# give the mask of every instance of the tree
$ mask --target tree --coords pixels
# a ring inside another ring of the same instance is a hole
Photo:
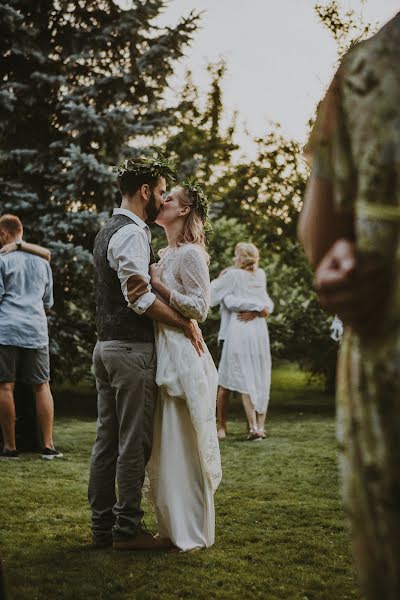
[[[236,115],[232,115],[231,124],[224,130],[222,120],[224,112],[222,86],[226,70],[226,63],[222,60],[217,63],[210,63],[207,68],[211,80],[205,107],[201,107],[199,93],[193,82],[191,71],[187,72],[184,86],[181,95],[181,100],[174,130],[168,138],[165,145],[165,152],[173,157],[178,165],[180,177],[194,176],[206,185],[213,179],[214,174],[229,164],[233,153],[238,147],[234,140],[236,125]]]
[[[315,10],[322,24],[326,27],[333,37],[337,45],[338,57],[342,58],[345,53],[355,44],[369,36],[376,30],[376,26],[373,27],[370,23],[365,22],[362,14],[357,14],[355,10],[351,9],[345,10],[337,0],[330,0],[325,4],[315,4]],[[361,3],[365,3],[365,0],[361,0]]]
[[[0,67],[0,188],[3,212],[15,213],[23,220],[28,239],[48,246],[52,249],[55,286],[55,307],[50,320],[53,369],[56,376],[77,379],[87,374],[95,334],[91,268],[91,251],[95,234],[117,199],[113,176],[108,168],[134,152],[132,145],[145,147],[146,139],[168,128],[173,121],[176,107],[165,106],[162,99],[175,63],[189,44],[198,22],[198,15],[190,14],[174,27],[159,29],[154,21],[167,3],[163,0],[137,0],[130,10],[123,11],[110,0],[36,0],[8,0],[0,6],[0,48],[2,59]]]

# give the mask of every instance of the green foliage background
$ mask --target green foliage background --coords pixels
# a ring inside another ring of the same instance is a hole
[[[275,300],[275,314],[269,319],[273,356],[296,361],[315,374],[323,374],[329,386],[333,380],[336,346],[329,336],[330,317],[321,312],[312,289],[312,277],[296,239],[296,227],[307,175],[298,144],[283,137],[278,124],[255,139],[256,157],[251,160],[241,156],[236,140],[236,114],[224,115],[223,82],[227,67],[223,60],[208,66],[210,82],[205,105],[189,71],[180,95],[171,104],[164,97],[177,61],[187,51],[201,20],[198,14],[185,14],[179,22],[165,28],[157,27],[157,18],[167,4],[165,0],[142,0],[133,3],[131,10],[123,11],[110,0],[80,0],[74,4],[66,0],[7,0],[0,5],[0,211],[18,214],[25,224],[26,239],[46,245],[52,250],[55,287],[55,308],[50,318],[53,377],[75,381],[90,376],[91,354],[95,338],[91,251],[95,234],[119,200],[110,166],[136,154],[160,149],[177,161],[181,177],[196,176],[203,184],[212,202],[214,234],[209,245],[211,277],[230,264],[236,242],[250,239],[261,249],[261,264],[268,274],[270,296]],[[336,39],[339,51],[369,30],[352,12],[343,13],[335,0],[316,7],[317,14]],[[205,338],[215,355],[218,324],[218,312],[212,311],[204,327]],[[155,232],[155,246],[164,244],[159,230]]]

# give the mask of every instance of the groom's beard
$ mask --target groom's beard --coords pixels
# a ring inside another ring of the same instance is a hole
[[[161,205],[158,209],[154,192],[152,189],[150,196],[148,204],[146,208],[147,217],[146,221],[150,223],[154,223],[160,211],[161,207]]]

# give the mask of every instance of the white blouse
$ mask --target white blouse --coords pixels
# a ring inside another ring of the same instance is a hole
[[[226,271],[216,279],[211,282],[211,306],[215,306],[219,304],[221,307],[221,324],[218,339],[223,341],[226,337],[232,312],[251,311],[261,311],[266,308],[270,314],[274,311],[274,304],[267,292],[267,281],[265,272],[260,268],[254,273],[235,268],[231,268]]]
[[[205,251],[197,244],[186,244],[175,248],[168,248],[163,252],[159,263],[163,270],[162,280],[167,287],[171,289],[170,306],[186,317],[202,322],[206,319],[210,303],[210,280]]]

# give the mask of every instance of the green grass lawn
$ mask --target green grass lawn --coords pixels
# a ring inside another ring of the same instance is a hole
[[[31,454],[0,464],[1,490],[0,517],[1,549],[6,568],[10,599],[74,599],[141,600],[191,598],[197,599],[334,600],[357,599],[358,595],[338,491],[334,431],[333,400],[323,394],[317,384],[310,385],[304,376],[291,366],[274,371],[268,426],[269,437],[263,442],[244,442],[245,430],[244,418],[237,398],[233,403],[228,439],[222,443],[223,480],[216,496],[216,542],[213,548],[192,554],[144,553],[114,553],[111,549],[93,550],[90,545],[89,514],[86,499],[89,457],[95,429],[95,403],[89,396],[74,396],[64,391],[59,401],[55,440],[65,454],[65,460],[46,462]],[[146,509],[146,524],[154,528],[154,517]],[[79,418],[70,416],[73,409],[81,414]]]

